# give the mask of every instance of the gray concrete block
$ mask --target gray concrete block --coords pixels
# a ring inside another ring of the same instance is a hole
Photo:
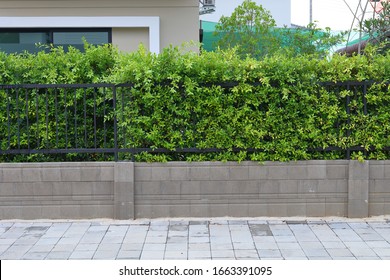
[[[289,178],[288,173],[288,166],[286,165],[282,165],[284,166],[268,166],[268,179],[277,179],[282,180],[287,179]]]
[[[22,168],[22,180],[25,182],[38,182],[42,181],[41,170],[40,168]]]
[[[189,169],[189,180],[210,180],[210,176],[211,172],[210,171],[210,167],[206,166],[204,167],[190,166]]]
[[[14,168],[4,168],[3,171],[3,182],[5,183],[22,182],[22,168],[16,167]]]
[[[62,168],[60,174],[61,172],[61,181],[64,182],[68,182],[81,181],[81,169],[79,168]]]
[[[95,183],[89,182],[71,182],[70,184],[72,187],[72,195],[75,196],[81,196],[79,195],[86,196],[91,196],[93,192],[94,184]]]
[[[169,176],[170,180],[176,181],[180,180],[180,181],[184,180],[188,180],[189,176],[189,168],[187,167],[169,167]]]
[[[41,218],[44,219],[63,219],[63,217],[61,215],[61,210],[60,206],[54,205],[50,206],[42,206],[41,209],[42,213],[41,214]]]
[[[162,195],[180,195],[181,191],[181,182],[177,181],[162,181],[160,187],[160,191]]]
[[[350,199],[356,200],[357,199],[364,200],[368,200],[369,188],[369,181],[367,180],[349,180],[349,184],[348,197]]]
[[[60,215],[62,218],[63,219],[80,219],[82,218],[81,213],[81,206],[79,205],[62,205],[60,209]]]
[[[305,194],[309,193],[314,194],[318,193],[319,184],[319,180],[299,180],[297,189],[299,194]]]
[[[346,165],[326,165],[326,177],[328,180],[333,179],[347,179],[348,177],[348,166]]]
[[[356,199],[349,199],[348,202],[348,218],[364,218],[368,217],[369,209],[368,204],[368,200]]]
[[[264,165],[257,164],[253,166],[248,166],[248,172],[249,180],[263,180],[267,179],[268,175],[268,167]]]
[[[72,196],[73,192],[72,194],[73,185],[71,183],[61,182],[52,182],[52,195],[55,196]]]
[[[229,215],[229,205],[227,204],[210,204],[208,208],[209,210],[209,216],[212,217],[225,217]]]
[[[229,203],[228,206],[228,215],[232,217],[248,217],[249,215],[249,209],[248,204],[244,203],[236,204]]]
[[[60,182],[61,180],[61,169],[59,168],[42,168],[41,171],[42,177],[42,181],[47,182]]]
[[[389,179],[385,180],[387,179],[382,180],[378,179],[376,180],[374,180],[370,181],[370,192],[373,193],[390,193],[390,181]]]
[[[249,170],[247,166],[240,166],[236,165],[238,166],[230,166],[229,169],[229,179],[232,180],[248,180],[249,178]]]
[[[152,169],[152,181],[166,181],[170,180],[170,170],[168,166],[163,167],[157,166],[153,166]]]
[[[30,184],[32,184],[33,191],[33,195],[37,198],[53,197],[53,182],[35,182]],[[52,198],[48,198],[49,200]]]
[[[279,194],[297,194],[298,192],[298,188],[299,182],[296,180],[280,180],[279,189]]]
[[[229,167],[225,166],[221,167],[215,166],[217,167],[212,167],[210,170],[210,180],[225,180],[223,181],[229,180]]]
[[[191,195],[200,195],[201,193],[201,187],[200,189],[201,182],[199,181],[184,181],[186,182],[181,182],[181,188],[180,192],[182,196]]]
[[[289,216],[308,216],[307,213],[306,203],[288,203],[287,206],[287,212]]]
[[[322,217],[326,216],[326,206],[325,202],[319,201],[315,203],[306,203],[306,216],[311,217]]]
[[[374,203],[370,201],[369,205],[369,209],[368,210],[369,216],[377,216],[386,215],[385,212],[384,202],[383,201],[379,203]]]
[[[190,205],[189,203],[184,203],[180,205],[174,205],[168,206],[169,208],[169,213],[170,217],[189,217],[191,216]]]
[[[107,167],[109,166],[105,166],[100,168],[100,177],[101,181],[104,181],[113,182],[115,178],[114,177],[114,168],[113,166]]]
[[[270,217],[285,217],[289,216],[289,214],[287,210],[287,205],[283,203],[270,203],[268,206],[268,213]]]
[[[280,185],[280,181],[278,180],[260,180],[259,183],[260,197],[262,194],[278,194],[279,192]]]
[[[349,163],[349,180],[368,180],[369,178],[369,161],[361,162],[355,160],[351,160]]]
[[[151,181],[152,179],[152,167],[148,166],[139,166],[135,165],[134,170],[134,175],[135,181],[139,182],[142,181]]]
[[[92,193],[92,195],[114,195],[114,182],[95,182],[93,186]]]
[[[288,176],[290,180],[304,180],[308,178],[308,166],[306,165],[301,165],[295,166],[297,165],[291,165],[293,166],[288,166]]]
[[[18,190],[18,187],[23,184],[5,183],[0,182],[0,198],[16,195],[24,195],[20,187]],[[31,187],[31,192],[25,195],[32,195],[32,189]]]
[[[100,170],[100,168],[98,167],[85,167],[80,169],[80,180],[83,182],[96,182],[101,181]]]
[[[115,201],[126,202],[133,202],[134,200],[134,184],[132,183],[120,182],[116,182],[114,188],[114,199]]]
[[[327,167],[324,163],[323,165],[311,165],[307,166],[307,171],[308,179],[326,179],[327,177]]]
[[[264,217],[269,215],[268,212],[268,208],[267,204],[259,203],[255,204],[252,204],[248,205],[248,216],[251,217]]]
[[[326,202],[326,209],[325,216],[332,216],[345,217],[347,216],[348,208],[347,203],[336,203]]]
[[[258,197],[259,193],[260,193],[260,189],[259,185],[257,181],[230,181],[226,183],[229,185],[232,185],[227,188],[229,191],[230,189],[230,193],[234,195],[249,194],[255,196],[253,197]]]
[[[390,165],[389,161],[386,161],[384,164],[384,177],[389,179],[390,177]]]
[[[134,182],[134,163],[128,162],[116,162],[114,166],[114,181],[117,182]]]
[[[369,169],[369,173],[370,179],[384,179],[385,177],[385,165],[383,164],[375,164],[371,162],[370,161]]]
[[[41,207],[37,205],[38,206],[25,206],[21,208],[21,217],[23,217],[23,219],[31,220],[32,219],[41,219],[42,217],[42,211]]]

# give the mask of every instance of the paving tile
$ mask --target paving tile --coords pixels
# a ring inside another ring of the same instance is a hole
[[[94,254],[92,259],[105,260],[112,260],[116,259],[116,257],[118,253],[119,250],[97,250]]]
[[[366,241],[367,246],[369,246],[371,248],[390,248],[390,243],[386,241]]]
[[[78,250],[74,251],[73,252],[69,257],[69,260],[91,260],[93,257],[95,253],[95,251],[76,251]]]
[[[390,257],[390,248],[373,248],[372,250],[380,257]]]
[[[211,243],[211,245],[210,245],[212,250],[233,250],[233,244],[231,243]]]
[[[144,243],[123,243],[121,247],[121,250],[128,251],[135,251],[142,250],[143,246],[144,248]],[[165,243],[164,244],[165,246]]]
[[[211,259],[211,251],[209,250],[189,250],[188,253],[188,259],[191,260],[198,260]]]
[[[327,249],[327,251],[332,258],[339,257],[353,257],[353,255],[350,250],[349,250],[345,248],[330,248],[332,249]]]
[[[274,236],[274,238],[277,243],[288,242],[297,242],[296,238],[294,238],[296,237],[292,235],[290,236]]]
[[[120,247],[121,249],[122,244],[113,244],[105,243],[101,243],[98,247],[97,251],[119,251]]]
[[[124,251],[120,250],[118,253],[116,260],[117,259],[130,259],[139,260],[141,256],[141,251]]]
[[[249,259],[259,259],[259,256],[257,250],[253,250],[255,249],[251,250],[234,250],[235,257],[239,260],[240,259],[244,260],[244,259],[248,260]]]
[[[326,257],[330,258],[329,253],[324,249],[303,249],[304,252],[306,256],[311,257]]]
[[[48,252],[29,252],[27,253],[20,258],[23,260],[44,260],[48,254]]]
[[[65,260],[69,259],[69,258],[73,252],[74,251],[70,251],[62,252],[61,251],[55,252],[51,251],[46,257],[45,260]]]
[[[253,242],[239,243],[233,242],[233,246],[234,250],[255,250],[256,248],[254,243]],[[248,241],[250,241],[249,239]]]
[[[207,237],[190,236],[189,237],[189,243],[206,243],[210,242],[210,237],[206,236]]]
[[[255,243],[255,245],[258,250],[267,249],[272,249],[274,250],[279,248],[276,242],[261,242],[263,243],[257,242],[259,243]]]
[[[211,250],[211,253],[212,259],[217,258],[229,258],[235,259],[235,255],[233,250]]]
[[[164,259],[164,255],[165,251],[147,251],[143,250],[140,259],[143,260],[162,260]]]
[[[280,249],[281,255],[286,259],[291,259],[302,258],[300,257],[305,258],[306,256],[303,250],[301,249]]]
[[[166,246],[166,244],[165,243],[157,244],[159,243],[155,243],[151,244],[145,244],[142,249],[148,251],[164,251]]]
[[[372,249],[368,248],[349,248],[349,249],[354,256],[357,257],[375,257],[377,256],[375,252]]]
[[[258,253],[260,257],[261,258],[277,258],[281,257],[281,253],[280,250],[276,249],[261,249],[257,251],[259,252]]]
[[[300,244],[296,242],[284,242],[280,243],[277,243],[279,249],[293,249],[300,250],[301,248]]]
[[[211,244],[209,243],[190,243],[188,244],[188,248],[189,250],[198,251],[207,251],[211,250]]]
[[[96,244],[82,243],[81,243],[76,246],[75,250],[80,251],[96,251],[99,245],[100,244],[94,243]]]
[[[324,247],[324,248],[329,249],[335,249],[346,248],[345,244],[344,243],[340,241],[335,241],[337,242],[330,241],[332,242],[322,242],[322,243]]]
[[[187,250],[173,250],[175,251],[166,250],[164,256],[164,260],[185,260],[189,257],[188,256]]]
[[[35,245],[28,251],[31,253],[43,253],[47,252],[48,254],[54,247],[54,245]]]

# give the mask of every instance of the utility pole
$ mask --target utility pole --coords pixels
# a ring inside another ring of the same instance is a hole
[[[313,22],[313,2],[312,1],[314,0],[310,0],[310,24],[314,23]]]

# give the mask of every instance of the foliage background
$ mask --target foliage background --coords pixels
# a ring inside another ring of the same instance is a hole
[[[353,158],[388,159],[390,155],[383,147],[390,147],[390,96],[388,83],[390,76],[390,53],[376,53],[376,48],[366,49],[365,56],[348,57],[337,55],[324,59],[314,55],[297,55],[293,57],[282,52],[258,60],[250,57],[242,58],[235,49],[199,53],[188,51],[184,48],[166,48],[158,55],[150,53],[141,47],[137,52],[124,54],[109,46],[87,46],[84,53],[74,49],[64,52],[60,47],[34,54],[7,55],[0,52],[0,84],[38,84],[110,83],[114,84],[131,83],[132,87],[123,87],[122,92],[127,98],[119,100],[118,108],[124,108],[124,115],[118,119],[120,146],[126,148],[164,148],[172,151],[177,148],[220,148],[220,152],[196,154],[165,153],[159,154],[141,153],[134,156],[136,161],[203,160],[215,160],[230,161],[253,160],[260,161],[271,160],[280,161],[310,159],[338,159],[346,157],[343,151],[325,152],[311,151],[315,148],[340,147],[364,147],[369,153],[355,152]],[[16,149],[17,126],[12,126],[13,140],[10,148],[6,136],[8,132],[7,123],[10,118],[13,124],[24,121],[26,108],[11,110],[11,114],[7,117],[6,98],[16,107],[16,101],[6,94],[5,90],[0,90],[0,149]],[[320,82],[366,81],[370,80],[379,82],[367,89],[368,115],[363,114],[362,93],[345,89],[325,88]],[[113,158],[87,154],[83,156],[27,155],[23,156],[0,156],[0,161],[102,160]],[[56,119],[52,111],[49,124],[51,138],[46,136],[48,132],[36,123],[31,123],[30,128],[41,140],[31,144],[40,148],[57,146],[55,126]],[[101,111],[112,98],[109,92],[100,92],[98,104]],[[36,118],[33,102],[29,107],[32,121],[37,118],[42,125],[46,117],[46,112]],[[38,102],[43,106],[49,97],[49,105],[54,103],[53,97],[40,95]],[[349,118],[346,113],[345,101],[348,95],[352,100],[349,106],[351,113]],[[22,148],[27,148],[27,133],[20,133]],[[103,137],[103,127],[98,126],[98,137]],[[59,130],[57,139],[64,139],[64,131]],[[123,154],[120,159],[130,159],[133,155]],[[84,98],[82,94],[76,95],[77,101]],[[93,106],[87,106],[89,117]],[[23,96],[19,96],[19,104],[23,104]],[[74,106],[69,100],[64,106]],[[84,114],[76,117],[81,120]],[[352,134],[347,137],[349,129]],[[248,152],[252,148],[258,150]]]

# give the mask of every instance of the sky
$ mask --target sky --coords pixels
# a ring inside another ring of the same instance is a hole
[[[354,12],[355,12],[360,1],[363,3],[363,9],[367,1],[363,0],[340,0],[312,0],[313,6],[313,20],[318,21],[317,25],[322,28],[329,27],[333,30],[338,31],[349,31],[353,22],[353,15],[345,3],[346,1]],[[310,0],[291,0],[291,23],[299,25],[306,26],[310,21]],[[201,20],[206,20],[218,22],[221,15],[229,16],[233,12],[234,8],[241,4],[243,0],[216,0],[217,12],[211,15],[201,16]],[[279,0],[253,0],[258,3],[265,2],[274,2]],[[371,13],[366,13],[366,17],[372,16],[372,8],[369,4],[368,9]],[[362,10],[359,9],[359,16],[362,17]],[[355,20],[355,25],[352,27],[356,27],[357,22]]]

